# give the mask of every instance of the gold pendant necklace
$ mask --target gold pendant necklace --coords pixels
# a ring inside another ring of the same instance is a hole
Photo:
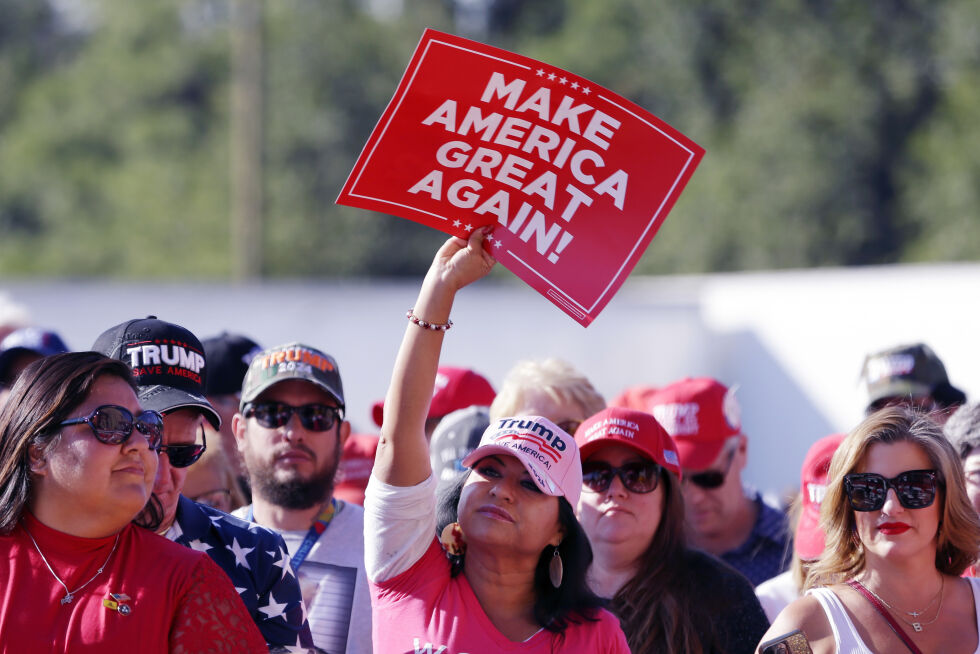
[[[49,571],[55,579],[66,591],[66,595],[60,601],[61,605],[70,604],[73,600],[75,595],[102,574],[112,555],[116,549],[120,535],[121,534],[117,533],[113,546],[103,565],[99,567],[95,575],[86,582],[71,592],[62,579],[57,575],[39,547],[31,532],[27,529],[26,525],[22,523],[21,525],[31,540],[36,550],[42,559]]]

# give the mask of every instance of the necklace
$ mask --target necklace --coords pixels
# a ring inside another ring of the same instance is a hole
[[[898,610],[893,607],[870,588],[866,586],[863,587],[867,590],[886,607],[898,616],[902,621],[911,626],[917,632],[923,631],[923,627],[933,623],[940,617],[944,596],[944,589],[945,577],[942,575],[940,590],[921,611],[902,611]],[[938,596],[939,602],[935,616],[930,620],[926,622],[922,622],[917,620],[910,621],[903,617],[902,613],[915,618],[925,614],[936,600]]]
[[[103,565],[99,567],[95,575],[86,582],[71,592],[64,582],[54,571],[52,567],[40,549],[33,536],[26,526],[22,522],[22,526],[32,542],[35,548],[50,572],[55,579],[66,591],[66,595],[60,601],[61,605],[69,604],[73,601],[75,594],[80,591],[101,575],[117,547],[120,534],[117,533],[113,546]]]

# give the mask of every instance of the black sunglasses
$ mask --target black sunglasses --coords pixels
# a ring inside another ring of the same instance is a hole
[[[146,437],[150,449],[156,449],[162,441],[163,433],[163,418],[158,412],[150,410],[144,411],[134,418],[133,414],[126,408],[116,405],[103,405],[96,408],[86,417],[69,419],[59,423],[59,427],[87,423],[97,440],[107,445],[118,445],[126,443],[131,435],[134,427]]]
[[[206,438],[203,426],[200,433],[202,443],[184,444],[161,445],[155,448],[158,453],[167,455],[171,466],[177,468],[181,468],[188,467],[199,459],[206,450]]]
[[[714,470],[710,470],[698,473],[684,474],[683,481],[689,481],[701,488],[708,490],[716,489],[723,485],[727,476],[730,471],[736,449],[730,450],[724,471]]]
[[[844,476],[844,487],[851,506],[854,510],[864,512],[880,510],[885,504],[888,488],[894,489],[901,505],[907,509],[919,509],[928,507],[934,502],[937,491],[937,472],[933,470],[913,470],[904,472],[890,479],[874,473],[852,473]]]
[[[261,426],[271,429],[282,427],[288,423],[293,413],[298,416],[303,427],[309,431],[320,432],[331,429],[342,417],[342,408],[317,403],[295,406],[277,402],[247,403],[242,414],[247,418],[253,416]]]
[[[606,491],[610,487],[614,476],[618,476],[624,487],[629,491],[643,494],[652,492],[657,488],[661,470],[661,466],[653,461],[645,460],[625,463],[618,467],[613,467],[608,463],[600,461],[586,462],[583,466],[583,484],[589,489],[597,493]]]

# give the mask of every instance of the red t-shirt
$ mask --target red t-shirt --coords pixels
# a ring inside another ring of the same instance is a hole
[[[92,539],[72,536],[45,526],[26,511],[21,521],[10,534],[0,536],[0,651],[7,652],[162,652],[267,652],[268,648],[226,575],[205,554],[178,545],[130,523],[120,532],[115,552],[109,558],[116,536]],[[25,524],[52,568],[72,591],[92,578],[109,557],[103,572],[76,594],[70,604],[60,604],[66,590],[56,581],[25,530]],[[128,614],[102,604],[112,593],[127,595]]]
[[[425,554],[409,569],[388,580],[371,584],[373,611],[373,644],[376,652],[395,653],[429,652],[443,654],[484,654],[489,653],[554,654],[558,652],[581,654],[628,654],[629,650],[617,619],[606,610],[597,610],[595,620],[569,624],[561,636],[543,629],[524,642],[511,642],[495,627],[483,610],[464,574],[451,579],[449,563],[438,541],[434,537]]]

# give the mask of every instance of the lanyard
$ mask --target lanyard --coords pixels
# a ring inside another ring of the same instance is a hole
[[[336,513],[337,506],[336,499],[331,498],[330,505],[322,512],[318,516],[304,538],[291,558],[290,562],[294,572],[298,570],[314,545],[322,534],[328,527]],[[254,518],[252,505],[250,504],[247,517],[250,522],[254,522]]]

